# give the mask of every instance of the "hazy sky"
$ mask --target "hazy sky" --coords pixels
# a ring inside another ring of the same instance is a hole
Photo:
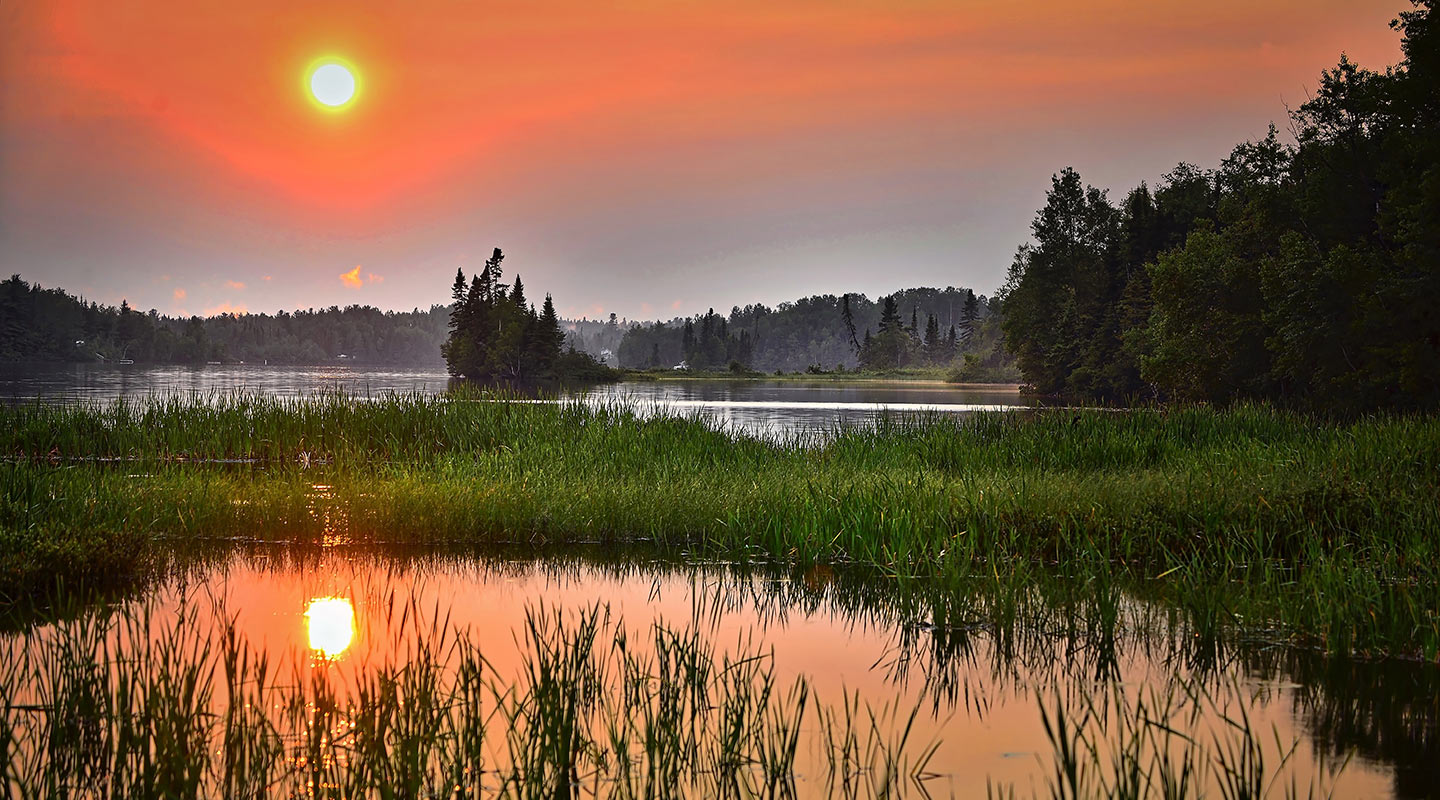
[[[1181,159],[1213,167],[1237,141],[1262,136],[1344,51],[1367,67],[1398,61],[1398,37],[1386,27],[1405,0],[1054,0],[848,1],[834,0],[407,2],[21,0],[0,3],[0,268],[98,300],[177,314],[361,304],[403,309],[446,301],[455,268],[476,269],[495,245],[507,251],[507,275],[520,270],[532,298],[552,291],[562,314],[653,318],[844,290],[878,294],[916,285],[961,285],[989,293],[1000,283],[1054,172],[1070,164],[1116,197],[1142,179],[1154,181]],[[360,93],[343,112],[321,112],[306,91],[306,69],[325,55],[343,57],[359,73]]]

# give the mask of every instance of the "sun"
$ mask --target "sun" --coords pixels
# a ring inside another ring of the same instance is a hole
[[[314,598],[309,602],[305,615],[310,648],[324,658],[334,659],[348,649],[354,639],[354,607],[348,599],[336,597]]]
[[[332,58],[324,58],[313,63],[307,73],[306,84],[312,98],[325,110],[341,110],[352,104],[358,93],[360,85],[356,70],[349,64],[340,59]]]

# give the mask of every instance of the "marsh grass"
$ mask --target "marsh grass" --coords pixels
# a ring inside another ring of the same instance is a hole
[[[1254,724],[1246,704],[1231,701],[1254,692],[1232,676],[1228,684],[1176,675],[1170,679],[1136,688],[1115,681],[1053,689],[1040,705],[1041,724],[1052,747],[1046,789],[1053,800],[1215,797],[1231,800],[1274,797],[1295,798],[1331,797],[1336,780],[1348,764],[1348,757],[1333,758],[1318,750],[1316,768],[1303,775],[1290,765],[1303,742],[1283,735],[1275,726],[1267,730]],[[1014,796],[1014,792],[993,786],[991,796]]]
[[[1123,582],[1177,606],[1210,641],[1236,627],[1341,653],[1402,654],[1434,659],[1440,651],[1440,542],[1440,422],[1430,417],[1378,417],[1335,423],[1263,407],[1123,412],[1068,410],[964,416],[878,417],[872,425],[839,425],[820,441],[747,439],[704,419],[654,416],[623,402],[495,403],[496,398],[393,396],[361,400],[336,394],[299,400],[226,393],[204,398],[159,398],[84,406],[21,405],[0,410],[0,538],[0,596],[27,596],[65,576],[142,574],[144,557],[186,543],[243,539],[331,542],[652,544],[675,554],[771,559],[801,563],[858,563],[898,576],[977,578],[1041,568],[1085,582]]]
[[[498,672],[475,639],[413,603],[388,608],[385,626],[396,647],[388,658],[352,664],[295,657],[288,671],[237,634],[233,619],[216,626],[199,625],[193,602],[157,627],[153,609],[99,611],[33,629],[0,649],[0,757],[6,796],[151,797],[671,797],[883,797],[922,790],[932,746],[909,736],[916,712],[893,705],[874,708],[849,694],[834,709],[818,700],[803,677],[785,685],[775,676],[773,654],[741,641],[733,650],[719,647],[698,625],[628,627],[600,604],[572,613],[532,606],[515,644],[524,655],[515,674]]]
[[[1360,664],[1351,672],[1292,649],[1262,647],[1226,649],[1223,663],[1193,666],[1189,631],[1165,629],[1165,614],[1104,587],[1076,588],[1073,582],[1015,584],[1002,598],[983,590],[957,600],[954,588],[899,587],[845,570],[789,572],[777,567],[680,564],[667,569],[692,576],[689,618],[631,626],[599,604],[568,610],[531,606],[511,639],[474,637],[437,609],[360,586],[390,647],[336,662],[259,646],[245,640],[222,604],[205,613],[208,592],[183,579],[175,606],[158,598],[75,610],[0,640],[0,755],[9,796],[133,796],[855,797],[942,796],[953,764],[938,763],[932,731],[982,723],[1006,700],[1036,707],[1051,749],[1037,754],[1043,797],[1320,797],[1355,750],[1405,758],[1397,767],[1425,776],[1434,695],[1399,685],[1435,671],[1391,669],[1387,682]],[[781,680],[764,631],[815,612],[835,616],[845,626],[893,629],[892,662],[875,665],[897,689],[889,701],[852,691],[824,697],[805,679]],[[1320,772],[1291,763],[1304,739],[1254,722],[1247,709],[1279,701],[1266,687],[1303,680],[1288,690],[1316,741]],[[628,581],[665,573],[630,562],[590,562],[571,554],[530,566],[503,560],[488,562],[493,581],[536,568],[558,577],[595,570]],[[1010,625],[934,625],[941,603]],[[406,583],[424,579],[425,561],[378,559],[366,575],[394,567]],[[739,639],[722,643],[720,617],[743,609],[756,620]],[[263,559],[284,569],[313,568],[300,552]],[[897,690],[918,677],[918,700]],[[513,667],[501,656],[513,646],[523,655]]]

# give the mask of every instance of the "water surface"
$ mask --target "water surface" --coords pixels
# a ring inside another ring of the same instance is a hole
[[[1009,627],[956,611],[985,601],[915,584],[897,590],[894,581],[822,566],[788,569],[623,560],[572,553],[541,558],[444,554],[384,555],[346,548],[294,551],[267,547],[234,554],[175,578],[121,607],[148,636],[182,628],[182,639],[232,623],[236,632],[270,658],[278,680],[314,680],[352,687],[368,672],[444,651],[455,636],[474,645],[499,677],[516,680],[527,661],[526,615],[558,613],[570,620],[596,608],[626,631],[630,649],[654,653],[653,626],[695,630],[727,655],[759,654],[773,672],[777,688],[807,680],[815,707],[836,711],[850,696],[880,720],[883,736],[893,739],[911,711],[910,753],[935,747],[921,775],[906,778],[895,791],[904,796],[984,796],[988,787],[1012,787],[1021,796],[1048,796],[1056,749],[1040,715],[1064,708],[1073,719],[1088,707],[1121,718],[1139,703],[1168,707],[1162,722],[1209,749],[1197,785],[1215,788],[1224,750],[1236,746],[1232,720],[1247,720],[1277,795],[1291,785],[1340,798],[1423,797],[1438,779],[1435,699],[1440,683],[1433,665],[1332,662],[1314,654],[1257,643],[1198,653],[1162,609],[1128,595],[1113,639],[1065,633],[1065,612],[1028,614]],[[821,780],[825,759],[813,746],[818,727],[810,721],[801,732],[794,783],[799,796],[823,797],[837,789]],[[1091,724],[1090,735],[1104,760],[1117,752],[1118,732]],[[4,648],[29,647],[21,658],[36,662],[49,639],[9,637]]]
[[[603,385],[563,393],[568,397],[582,397],[591,403],[625,399],[643,413],[696,414],[712,418],[734,431],[764,436],[806,435],[832,428],[837,423],[866,424],[881,414],[960,414],[983,410],[1006,410],[1036,405],[1011,385],[951,385],[940,382],[855,380],[693,380],[639,381]],[[373,368],[353,366],[311,367],[280,367],[253,365],[163,366],[78,365],[9,365],[0,367],[0,397],[12,401],[40,398],[51,402],[100,401],[156,395],[192,394],[201,397],[218,392],[246,391],[281,397],[304,397],[323,391],[342,391],[362,397],[394,392],[436,394],[446,391],[453,383],[444,370]]]

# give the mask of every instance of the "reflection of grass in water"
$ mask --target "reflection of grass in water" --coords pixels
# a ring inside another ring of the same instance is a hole
[[[1051,798],[1179,798],[1214,796],[1232,800],[1273,797],[1326,797],[1349,758],[1330,759],[1320,750],[1315,773],[1301,776],[1290,764],[1302,742],[1286,740],[1277,729],[1257,729],[1244,703],[1245,691],[1238,680],[1226,686],[1176,677],[1164,682],[1135,689],[1118,682],[1081,683],[1065,691],[1058,687],[1041,704],[1042,723],[1052,748],[1047,788]],[[991,796],[1015,797],[1015,790],[992,786]]]
[[[786,687],[774,677],[772,656],[752,647],[723,653],[694,625],[633,631],[597,605],[572,616],[532,608],[518,643],[524,655],[518,675],[499,675],[474,640],[411,604],[389,614],[386,625],[398,648],[392,661],[343,667],[322,659],[282,676],[271,656],[238,637],[234,624],[199,629],[193,607],[157,630],[148,630],[143,607],[124,613],[89,613],[10,642],[0,657],[0,757],[8,792],[124,796],[356,796],[381,791],[388,796],[630,797],[796,795],[886,796],[917,788],[933,749],[908,736],[917,711],[867,705],[849,695],[833,708],[819,703],[803,678]]]
[[[26,462],[0,467],[0,594],[28,593],[61,575],[111,577],[144,560],[147,544],[242,536],[285,540],[451,542],[653,542],[668,550],[820,562],[860,562],[900,575],[985,576],[1052,561],[1078,581],[1164,577],[1150,591],[1178,604],[1196,630],[1213,640],[1238,621],[1276,638],[1298,638],[1338,652],[1435,654],[1440,646],[1440,546],[1431,532],[1440,528],[1440,423],[1431,418],[1393,417],[1334,424],[1258,407],[1117,413],[1074,411],[882,420],[875,428],[843,427],[823,446],[738,440],[703,420],[641,419],[626,405],[515,405],[411,396],[359,401],[336,395],[301,401],[224,394],[207,400],[164,399],[95,407],[24,406],[0,410],[0,450]],[[264,468],[219,469],[175,465],[180,458],[261,458]],[[138,459],[117,467],[64,460],[101,457]]]

